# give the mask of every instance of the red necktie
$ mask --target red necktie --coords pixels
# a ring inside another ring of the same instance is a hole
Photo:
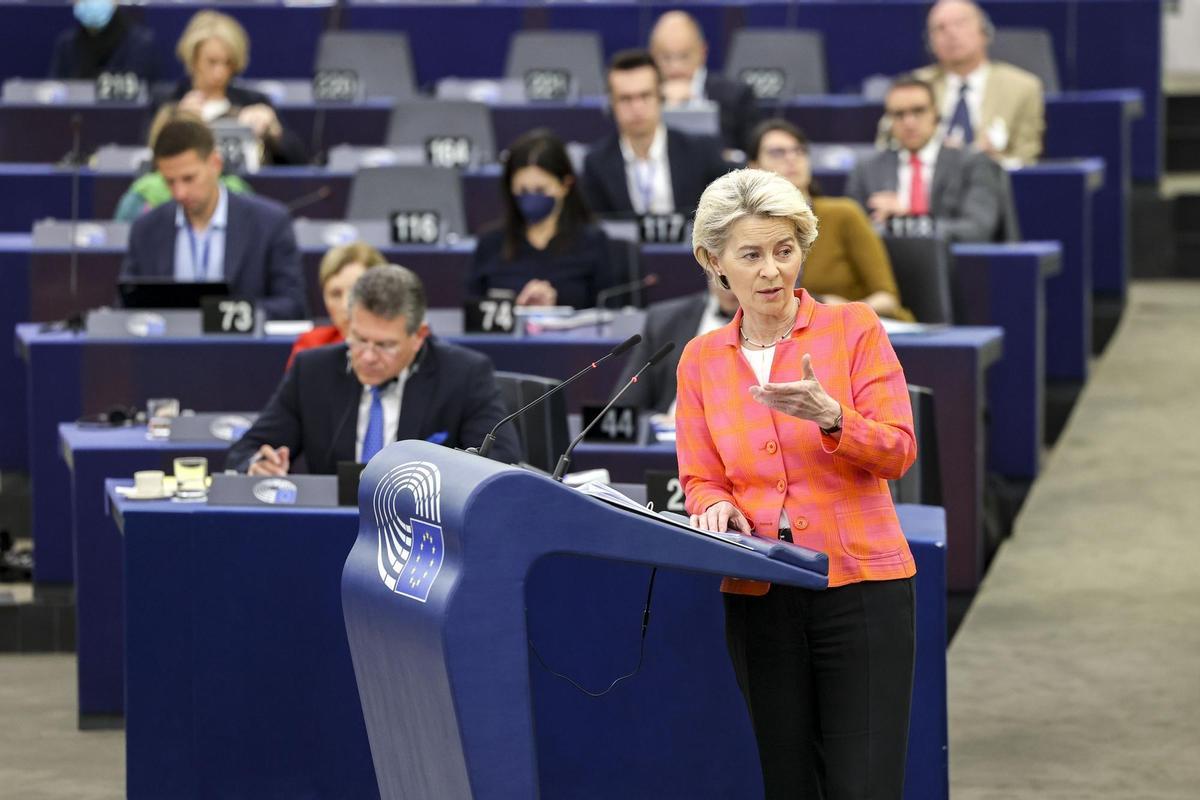
[[[924,185],[922,166],[921,160],[916,152],[910,152],[911,175],[909,209],[909,213],[914,216],[926,215],[928,211],[927,195]]]

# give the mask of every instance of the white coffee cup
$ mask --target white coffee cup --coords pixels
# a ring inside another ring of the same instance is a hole
[[[148,470],[134,472],[134,494],[138,496],[144,496],[148,497],[161,496],[163,492],[163,483],[165,473],[161,470]]]

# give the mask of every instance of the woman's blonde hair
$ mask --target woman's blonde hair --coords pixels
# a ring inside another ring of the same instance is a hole
[[[756,169],[741,169],[726,174],[711,183],[702,194],[695,216],[692,238],[694,256],[707,274],[710,270],[707,254],[722,252],[727,242],[733,225],[741,219],[748,217],[761,217],[790,220],[794,226],[797,240],[802,253],[806,256],[817,236],[818,221],[802,194],[791,182],[775,173]]]
[[[345,267],[350,264],[359,263],[364,265],[368,269],[388,263],[383,255],[374,247],[362,241],[355,241],[345,245],[337,246],[327,251],[323,257],[319,267],[319,282],[322,287]]]
[[[233,74],[240,74],[245,70],[249,62],[249,39],[245,30],[237,20],[231,16],[217,11],[204,10],[198,12],[193,16],[179,39],[176,49],[176,55],[190,75],[198,48],[205,41],[211,38],[219,39],[227,48],[233,61]]]

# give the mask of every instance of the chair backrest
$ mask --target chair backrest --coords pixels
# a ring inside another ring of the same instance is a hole
[[[493,163],[496,158],[495,138],[490,110],[485,104],[469,101],[412,100],[399,103],[392,109],[385,145],[418,145],[426,148],[431,162],[436,166],[463,166]],[[444,148],[430,144],[438,139],[449,147]],[[455,146],[465,141],[466,149]]]
[[[505,68],[505,77],[525,80],[531,70],[562,70],[569,74],[573,82],[575,93],[581,96],[605,95],[603,58],[600,34],[594,31],[546,30],[517,31],[510,39]]]
[[[553,471],[561,454],[570,442],[565,394],[559,392],[513,421],[516,426],[525,461],[531,465],[548,472]],[[511,413],[562,382],[555,379],[521,373],[495,372],[495,378]]]
[[[828,85],[823,37],[820,32],[807,30],[785,30],[742,28],[733,33],[725,68],[726,78],[749,83],[759,99],[783,99],[798,95],[815,95],[828,93]]]
[[[609,256],[614,272],[618,277],[618,284],[632,284],[640,280],[640,247],[636,241],[610,236],[608,240]],[[646,305],[643,289],[637,288],[627,293],[612,297],[610,302],[605,305],[609,307],[622,307],[628,305],[643,309]]]
[[[1007,62],[1033,73],[1041,80],[1045,93],[1058,93],[1060,89],[1059,75],[1051,36],[1048,30],[1039,28],[997,28],[993,39],[989,47],[989,55],[992,60]]]
[[[953,323],[951,284],[952,259],[949,245],[938,237],[904,237],[885,235],[883,240],[889,255],[899,291],[901,304],[912,311],[919,323]]]
[[[354,70],[367,97],[392,97],[398,100],[406,100],[416,95],[415,71],[407,35],[402,32],[326,31],[320,37],[313,72],[336,69]]]
[[[1007,169],[997,163],[996,167],[999,178],[998,183],[1001,193],[1001,218],[997,237],[1000,242],[1018,242],[1022,239],[1011,179]]]
[[[422,165],[418,166],[394,166],[360,169],[354,176],[347,205],[346,218],[350,220],[386,220],[395,211],[416,212],[434,211],[439,215],[443,241],[467,236],[467,230],[460,177],[457,171]]]
[[[908,388],[913,415],[915,437],[917,445],[917,459],[902,478],[891,482],[890,489],[896,502],[939,506],[943,504],[938,441],[933,392],[929,388],[910,384]]]

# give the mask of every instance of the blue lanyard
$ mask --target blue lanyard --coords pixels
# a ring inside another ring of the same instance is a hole
[[[643,202],[642,214],[651,214],[651,202],[653,195],[655,174],[657,165],[655,161],[648,159],[645,161],[635,160],[634,166],[636,187]],[[642,164],[646,165],[645,178],[643,182]]]
[[[197,251],[198,246],[195,233],[190,223],[185,220],[187,226],[193,269],[193,279],[197,281],[207,280],[209,247],[213,230],[211,222],[204,236],[200,248],[199,257]]]

